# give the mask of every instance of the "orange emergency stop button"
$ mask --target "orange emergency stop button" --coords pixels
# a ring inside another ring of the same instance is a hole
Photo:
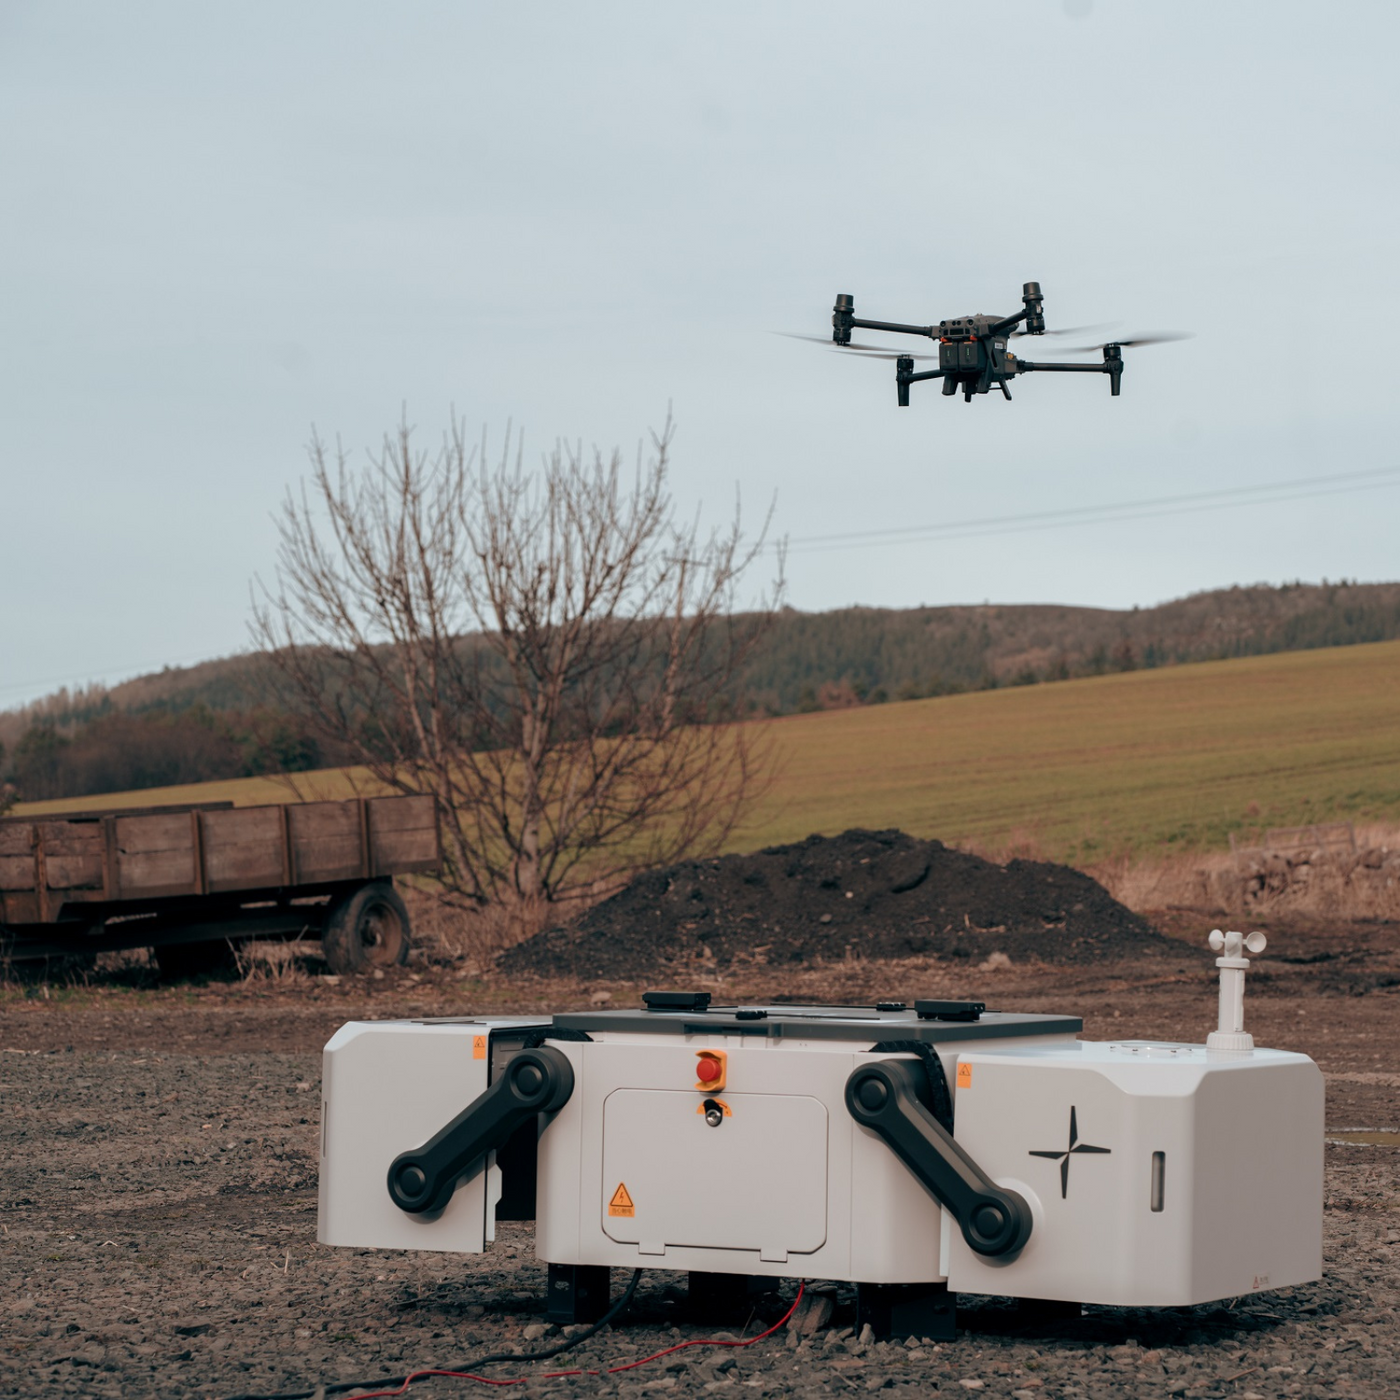
[[[727,1062],[726,1052],[714,1050],[697,1051],[696,1074],[696,1088],[709,1091],[725,1088]]]

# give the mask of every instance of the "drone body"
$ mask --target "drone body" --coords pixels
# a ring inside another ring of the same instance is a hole
[[[1008,348],[1010,337],[1046,334],[1042,296],[1038,282],[1024,283],[1022,310],[1008,317],[977,315],[960,317],[925,326],[860,319],[854,315],[854,298],[848,294],[838,294],[833,313],[833,342],[858,354],[871,354],[895,360],[899,406],[909,405],[909,385],[926,380],[943,379],[943,394],[950,397],[961,390],[966,401],[997,388],[1009,400],[1008,380],[1019,374],[1034,372],[1098,373],[1109,375],[1111,395],[1118,396],[1123,368],[1122,347],[1180,337],[1173,335],[1145,337],[1083,348],[1102,349],[1102,363],[1034,362],[1019,359]],[[851,332],[857,328],[923,336],[938,342],[938,368],[917,372],[913,355],[888,353],[876,347],[852,346]]]

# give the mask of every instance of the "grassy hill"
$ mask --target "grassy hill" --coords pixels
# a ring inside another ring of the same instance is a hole
[[[978,605],[896,610],[851,608],[812,615],[788,610],[779,615],[729,696],[739,713],[770,716],[848,708],[1227,658],[1400,639],[1400,585],[1342,583],[1236,587],[1203,593],[1147,609],[1115,610],[1051,605]],[[55,695],[18,710],[0,712],[0,779],[29,801],[326,768],[352,756],[283,704],[275,669],[265,655],[250,654],[152,674],[116,686]]]
[[[1388,821],[1400,818],[1400,641],[1120,673],[1064,682],[790,716],[761,722],[777,749],[779,776],[732,845],[745,850],[857,826],[902,828],[915,835],[990,845],[1033,840],[1047,855],[1083,864],[1110,854],[1218,848],[1232,830],[1340,819]],[[290,779],[256,778],[112,795],[101,804],[128,806],[224,798],[243,804],[289,800]],[[333,770],[294,778],[302,796],[334,796],[354,790],[354,770]],[[22,805],[16,814],[92,807],[88,798]]]

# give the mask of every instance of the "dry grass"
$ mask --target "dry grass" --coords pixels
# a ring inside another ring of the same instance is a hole
[[[307,959],[313,956],[319,958],[319,944],[303,942],[289,943],[265,940],[254,940],[233,945],[233,956],[239,979],[245,984],[277,991],[292,991],[309,985],[311,978],[306,966]]]
[[[582,913],[592,901],[581,898],[570,903],[494,905],[478,910],[464,909],[445,900],[424,889],[401,889],[412,921],[414,945],[431,961],[461,962],[471,972],[485,972],[492,967],[497,954],[549,927],[565,923]]]
[[[1386,883],[1386,872],[1352,870],[1345,861],[1317,864],[1309,882],[1247,900],[1238,893],[1239,872],[1232,852],[1216,850],[1150,854],[1125,852],[1080,866],[1125,906],[1140,911],[1180,909],[1223,914],[1296,914],[1352,920],[1400,918],[1400,882]],[[1011,859],[1052,860],[1034,833],[1023,829],[998,842],[968,842],[964,848],[1002,865]],[[1400,823],[1360,823],[1353,827],[1358,850],[1400,851]]]

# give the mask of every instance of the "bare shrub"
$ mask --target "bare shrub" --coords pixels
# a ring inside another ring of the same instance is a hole
[[[734,686],[782,594],[781,571],[749,611],[739,611],[739,585],[764,545],[743,535],[737,506],[729,526],[707,533],[678,517],[667,488],[670,423],[627,478],[619,455],[560,445],[532,472],[509,442],[494,466],[454,421],[435,454],[418,450],[405,423],[357,473],[342,450],[311,443],[311,481],[283,505],[276,586],[255,606],[254,637],[271,655],[289,700],[324,738],[354,753],[381,789],[435,795],[444,841],[443,889],[463,909],[511,904],[511,919],[530,923],[533,909],[615,890],[636,870],[718,850],[765,779],[768,758],[753,727],[734,723]],[[483,929],[468,941],[487,942],[507,934]]]

